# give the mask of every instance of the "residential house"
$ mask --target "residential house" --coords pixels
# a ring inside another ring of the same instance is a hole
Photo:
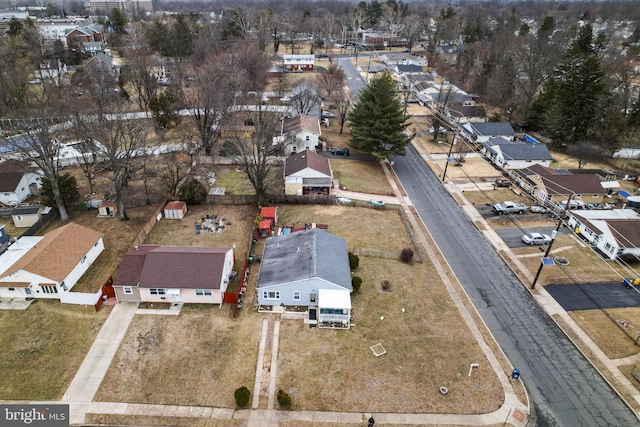
[[[286,159],[284,171],[285,194],[292,195],[321,194],[330,194],[332,183],[332,171],[330,165],[329,159],[308,149],[300,153],[294,154]]]
[[[283,57],[283,69],[290,72],[299,72],[308,71],[310,72],[314,70],[315,56],[313,55],[298,55],[285,54]]]
[[[23,202],[29,196],[38,194],[41,187],[40,176],[35,169],[31,167],[26,163],[12,160],[8,160],[0,163],[0,203],[11,206],[17,205]]]
[[[281,121],[281,126],[279,134],[273,140],[274,147],[278,147],[282,153],[286,156],[308,150],[315,152],[316,148],[319,144],[319,137],[322,136],[319,119],[306,115],[298,115],[293,117],[285,118]]]
[[[317,311],[320,306],[328,317],[324,323],[318,323],[321,327],[326,326],[350,327],[350,308],[344,306],[352,290],[351,277],[346,240],[321,229],[314,228],[267,238],[260,266],[257,288],[257,294],[259,309],[264,310],[275,307],[308,307],[309,322],[318,322]],[[331,294],[321,294],[321,290],[335,290]]]
[[[15,298],[28,298],[61,299],[64,293],[68,293],[103,251],[104,247],[102,234],[75,223],[70,223],[49,232],[44,236],[25,236],[20,238],[7,249],[0,257],[0,297]]]
[[[514,140],[515,133],[510,123],[504,122],[493,122],[471,123],[472,122],[463,124],[462,129],[469,137],[472,140],[479,145],[490,140],[491,138],[498,137],[502,137],[505,139],[510,140]]]
[[[467,105],[461,104],[459,105],[453,104],[447,106],[446,111],[449,117],[451,117],[453,121],[459,125],[466,123],[480,123],[487,122],[488,118],[484,107],[477,105]]]
[[[82,49],[83,53],[88,54],[92,56],[98,53],[105,53],[105,47],[103,42],[101,41],[91,41],[87,42],[83,42],[82,45]]]
[[[233,248],[191,247],[182,247],[147,245],[141,245],[127,252],[121,262],[112,284],[118,301],[155,302],[188,303],[205,303],[222,305],[234,264],[234,255]]]
[[[475,105],[476,95],[470,94],[467,93],[453,85],[435,85],[437,84],[429,85],[424,84],[415,88],[416,94],[421,104],[433,108],[438,106],[438,104],[443,106],[456,105],[462,105],[471,106]]]
[[[113,58],[101,52],[97,52],[92,58],[87,61],[85,65],[85,69],[90,73],[104,73],[118,76],[116,75],[116,69],[113,63]]]
[[[596,174],[572,174],[568,172],[556,170],[537,164],[526,168],[513,171],[512,175],[518,185],[530,194],[542,204],[563,208],[566,201],[570,198],[578,204],[600,204],[606,201],[608,190],[603,187],[599,178]]]
[[[613,158],[632,159],[640,159],[640,146],[626,146],[616,150],[613,154]]]
[[[552,159],[549,151],[546,145],[541,143],[532,143],[518,140],[516,141],[506,139],[502,137],[494,137],[483,143],[481,151],[486,158],[492,163],[501,169],[505,170],[516,169],[522,169],[537,164],[548,167]]]
[[[571,210],[568,215],[568,225],[577,234],[592,245],[598,252],[608,259],[613,260],[620,256],[628,254],[640,259],[640,214],[632,209],[615,209],[611,210]]]
[[[57,86],[61,85],[62,78],[68,71],[67,65],[58,60],[51,60],[40,64],[39,69],[35,70],[35,78],[43,80],[50,80]]]
[[[291,105],[291,116],[306,115],[319,118],[320,117],[322,101],[318,91],[318,87],[317,83],[310,79],[302,78],[292,85],[291,95],[290,99]]]
[[[406,52],[386,52],[379,55],[378,58],[379,62],[390,65],[394,64],[399,65],[415,65],[423,67],[427,66],[427,61],[425,57],[419,56],[415,56],[410,54]]]
[[[422,66],[417,65],[413,65],[407,64],[408,65],[399,64],[394,67],[394,71],[396,75],[401,76],[414,75],[418,75],[422,73],[423,71]]]

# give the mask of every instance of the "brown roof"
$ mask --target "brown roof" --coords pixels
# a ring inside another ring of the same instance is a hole
[[[1,275],[5,276],[19,270],[23,270],[60,282],[65,278],[102,236],[102,234],[75,223],[69,223],[48,233],[31,249],[21,258]]]
[[[522,175],[527,176],[535,175],[539,176],[548,194],[552,195],[589,194],[604,194],[608,191],[603,188],[597,175],[593,174],[563,174],[551,168],[536,164],[522,170]]]
[[[540,177],[545,187],[547,193],[552,195],[589,194],[604,194],[608,191],[603,188],[597,175],[593,174],[586,174],[582,175],[544,175]]]
[[[329,159],[307,149],[304,151],[288,157],[285,162],[285,176],[289,176],[307,168],[310,168],[331,177],[331,170],[329,162]]]
[[[191,247],[180,247],[144,246],[139,247],[138,252],[134,249],[126,254],[114,279],[114,286],[138,286],[142,288],[176,288],[199,289],[219,289],[222,278],[225,255],[231,248]]]
[[[182,210],[186,207],[186,202],[182,201],[171,201],[166,204],[166,205],[164,209],[173,210]]]
[[[14,161],[7,161],[0,163],[0,192],[14,192],[18,185],[24,174],[30,170],[29,166],[25,163]]]
[[[314,134],[321,135],[321,131],[320,127],[319,120],[310,116],[304,115],[298,115],[293,117],[287,118],[283,120],[282,133],[283,135],[291,133],[296,133],[301,130],[305,130]]]
[[[140,246],[129,251],[125,255],[119,265],[118,270],[113,279],[113,286],[137,286],[140,280],[140,276],[145,260],[147,253],[152,250],[161,247],[156,245],[140,245]]]
[[[609,226],[611,231],[619,246],[623,248],[631,248],[640,246],[640,221],[637,219],[606,219],[605,221]]]

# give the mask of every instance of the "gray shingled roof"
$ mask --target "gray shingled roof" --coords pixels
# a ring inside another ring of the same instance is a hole
[[[483,144],[486,147],[494,153],[498,151],[494,147],[498,146],[503,155],[506,160],[552,160],[551,156],[547,147],[544,143],[536,144],[514,141],[508,141],[501,137],[496,137]]]
[[[479,135],[500,136],[512,136],[515,134],[513,128],[509,123],[505,122],[486,122],[484,123],[471,123],[470,125],[475,133]]]
[[[346,240],[321,229],[311,229],[267,238],[259,272],[258,288],[262,288],[282,284],[313,278],[320,278],[352,291],[351,278]]]

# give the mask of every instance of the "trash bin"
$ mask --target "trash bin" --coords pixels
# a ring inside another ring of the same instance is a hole
[[[625,278],[624,280],[623,278],[623,283],[624,287],[628,289],[631,288],[631,279],[629,279]]]

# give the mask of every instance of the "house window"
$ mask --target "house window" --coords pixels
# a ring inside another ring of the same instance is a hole
[[[41,288],[44,294],[52,294],[57,293],[57,291],[56,286],[48,285],[42,285]]]
[[[307,142],[310,141],[310,136],[307,135],[305,138]]]
[[[9,291],[15,291],[15,288],[9,287],[11,288],[8,288]]]
[[[99,242],[98,240],[94,245],[95,246],[97,246]]]
[[[85,256],[83,256],[82,260],[81,258],[81,263],[84,263],[86,260],[86,254]]]
[[[195,293],[197,296],[210,296],[212,295],[212,291],[208,289],[197,289],[196,288]]]
[[[150,295],[165,295],[165,289],[155,288],[151,288],[149,289]]]
[[[280,300],[280,295],[279,291],[264,291],[263,294],[263,298],[266,299]]]
[[[301,298],[301,292],[299,291],[294,291],[293,294],[293,300],[295,301],[299,301]]]
[[[123,287],[123,290],[124,294],[130,295],[134,293],[133,292],[132,287]]]
[[[22,215],[17,215],[16,218],[18,220],[22,220],[23,219]]]
[[[598,194],[594,194],[593,193],[592,198],[595,199],[599,198],[599,195]]]

